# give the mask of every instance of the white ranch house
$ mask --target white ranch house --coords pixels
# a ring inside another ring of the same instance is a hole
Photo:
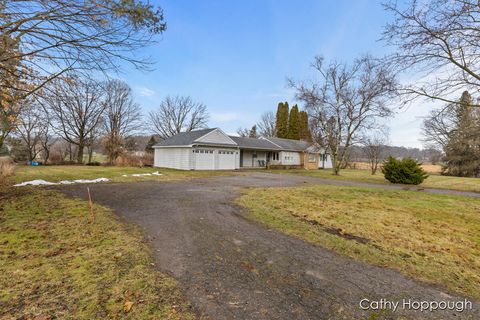
[[[244,168],[256,168],[280,166],[310,169],[331,168],[331,160],[329,154],[317,146],[303,141],[275,138],[249,138],[229,136],[218,128],[200,130],[180,133],[164,140],[153,146],[154,150],[154,166],[159,167],[189,170],[232,170]]]

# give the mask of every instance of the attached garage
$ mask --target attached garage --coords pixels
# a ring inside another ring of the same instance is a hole
[[[181,133],[162,141],[154,146],[155,151],[154,164],[157,167],[164,167],[188,170],[234,170],[239,168],[239,150],[237,144],[227,135],[217,128],[215,129],[208,129]]]

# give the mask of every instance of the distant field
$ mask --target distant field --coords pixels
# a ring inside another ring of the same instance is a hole
[[[282,188],[255,188],[247,190],[243,196],[237,200],[239,204],[249,209],[249,217],[273,228],[359,260],[396,269],[407,275],[426,281],[439,284],[461,293],[480,298],[480,263],[478,259],[480,255],[480,199],[397,190],[397,191],[368,188],[317,185],[304,187]]]
[[[57,182],[63,180],[88,179],[94,179],[103,177],[110,179],[114,182],[142,181],[149,180],[153,180],[164,181],[206,177],[210,176],[235,174],[235,172],[229,171],[188,171],[169,169],[145,167],[144,168],[130,167],[100,166],[67,165],[49,166],[28,166],[20,165],[16,167],[14,176],[9,178],[9,182],[13,184],[38,179],[46,180],[52,182]],[[149,176],[133,177],[132,174],[139,174],[156,172],[160,172],[162,176]],[[127,178],[122,176],[127,174]]]
[[[331,169],[315,170],[291,169],[293,170],[269,170],[273,173],[293,174],[339,180],[346,180],[380,184],[390,184],[379,171],[376,175],[372,175],[369,170],[353,169],[345,169],[340,171],[340,175],[338,176],[333,175]],[[429,188],[447,189],[454,190],[480,192],[480,178],[467,178],[444,176],[437,174],[431,173],[429,177],[420,185],[420,187]]]
[[[441,171],[441,167],[440,165],[426,164],[422,164],[422,167],[426,172],[434,174],[439,174]],[[350,166],[352,167],[349,169],[357,169],[370,170],[370,164],[365,162],[352,162]]]

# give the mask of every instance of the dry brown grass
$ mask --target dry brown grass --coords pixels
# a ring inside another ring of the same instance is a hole
[[[15,165],[13,161],[10,157],[0,157],[0,184],[3,184],[6,180],[6,178],[14,175],[15,171]]]
[[[480,199],[443,195],[439,195],[400,190],[396,191],[376,189],[315,185],[306,187],[265,189],[254,188],[247,191],[237,202],[248,208],[250,217],[271,227],[362,261],[396,269],[405,274],[427,282],[440,284],[454,291],[478,298],[480,297],[480,264],[478,258],[480,254]]]

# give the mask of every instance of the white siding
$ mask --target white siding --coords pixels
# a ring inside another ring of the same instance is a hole
[[[321,154],[320,155],[319,167],[322,168],[329,169],[333,167],[332,162],[332,160],[330,154],[325,154],[327,155]],[[325,157],[325,160],[322,161],[322,158]]]
[[[187,170],[194,169],[191,165],[191,158],[192,150],[191,148],[173,147],[167,148],[155,148],[154,157],[154,167],[161,167],[178,169]]]
[[[194,141],[197,142],[211,143],[222,144],[220,145],[225,144],[236,145],[236,143],[230,138],[219,130],[218,129],[210,132],[204,136]]]
[[[282,165],[300,165],[301,163],[301,154],[298,152],[291,152],[283,151],[281,152],[280,153],[280,160]]]
[[[266,163],[266,157],[267,153],[264,151],[244,150],[243,151],[243,161],[242,166],[245,167],[249,168],[254,167],[260,167],[259,162],[259,160],[264,160]],[[256,154],[256,158],[254,157],[254,153]]]

